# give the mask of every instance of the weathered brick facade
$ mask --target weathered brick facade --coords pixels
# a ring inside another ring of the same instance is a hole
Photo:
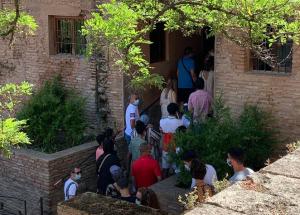
[[[254,73],[249,66],[249,56],[246,50],[237,46],[223,38],[218,37],[215,44],[216,48],[215,61],[215,81],[216,91],[223,91],[225,102],[236,116],[242,112],[244,104],[257,104],[266,110],[272,113],[276,121],[273,126],[279,130],[278,137],[284,142],[293,141],[299,138],[300,126],[300,75],[299,71],[300,67],[300,51],[298,48],[294,48],[292,72],[289,74],[268,73],[264,72]]]
[[[55,29],[51,28],[50,20],[50,16],[63,16],[78,17],[82,11],[91,11],[94,7],[94,1],[86,0],[27,0],[23,2],[22,9],[24,9],[34,16],[39,26],[35,36],[30,37],[25,40],[17,41],[14,47],[9,50],[7,42],[0,40],[0,84],[11,82],[20,82],[25,80],[34,84],[37,89],[44,81],[56,75],[61,75],[65,86],[76,90],[82,96],[86,98],[86,114],[89,124],[92,129],[104,126],[102,119],[98,114],[102,107],[99,101],[99,91],[106,91],[108,100],[110,113],[108,122],[112,124],[116,121],[118,125],[123,125],[123,75],[116,69],[110,69],[110,64],[106,65],[108,73],[104,74],[100,72],[96,74],[96,65],[87,59],[79,56],[62,54],[51,54],[51,46],[53,46],[50,35]],[[107,75],[107,83],[105,87],[95,79],[97,75],[100,77]],[[105,55],[104,60],[110,59],[108,51]]]
[[[94,143],[88,143],[59,152],[52,154],[47,154],[38,152],[31,150],[16,150],[10,160],[0,157],[0,203],[4,203],[2,208],[15,214],[19,211],[24,215],[24,202],[19,200],[4,198],[2,196],[9,196],[18,198],[27,202],[27,215],[40,215],[42,207],[44,215],[56,214],[56,207],[58,202],[63,201],[64,197],[63,188],[63,181],[55,187],[54,184],[61,179],[67,180],[66,176],[70,173],[73,168],[80,164],[82,169],[82,184],[80,184],[80,190],[96,192],[96,169],[94,153],[98,143],[92,142]],[[0,215],[2,210],[0,209]],[[42,197],[42,202],[40,201]]]

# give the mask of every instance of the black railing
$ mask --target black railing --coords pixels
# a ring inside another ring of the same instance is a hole
[[[160,101],[160,96],[158,97],[149,105],[141,111],[140,115],[142,115],[146,113],[159,101]]]
[[[16,197],[8,196],[6,196],[0,195],[0,199],[12,200],[16,200],[22,203],[23,207],[23,210],[19,210],[18,208],[16,215],[27,215],[27,204],[26,200],[21,199]],[[7,210],[6,211],[5,204],[0,200],[0,209],[1,214],[5,214],[9,215],[9,214],[13,215],[16,213],[11,212]]]
[[[9,196],[0,195],[0,215],[27,215],[27,204],[26,200],[15,197]],[[16,209],[16,212],[11,211],[13,210],[13,209],[9,207],[5,207],[4,201],[3,203],[1,200],[1,199],[8,200],[15,200],[21,203],[22,206],[20,207],[23,207],[22,210],[18,209]],[[40,208],[40,215],[43,215],[44,213],[43,200],[42,196],[39,200]]]

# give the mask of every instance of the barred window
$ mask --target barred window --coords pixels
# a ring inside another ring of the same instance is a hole
[[[278,64],[275,68],[273,68],[263,61],[252,54],[251,55],[251,59],[250,64],[252,65],[252,69],[255,71],[265,71],[279,73],[291,73],[292,71],[292,47],[293,43],[292,41],[288,41],[288,42],[284,44],[278,43],[273,44],[270,48],[270,52],[273,57],[274,57]]]
[[[69,18],[68,16],[67,18],[61,17],[55,17],[55,46],[56,54],[61,54],[59,53],[67,54],[80,55],[84,55],[86,50],[86,42],[87,44],[85,37],[81,34],[81,30],[84,23],[83,19],[79,17]]]

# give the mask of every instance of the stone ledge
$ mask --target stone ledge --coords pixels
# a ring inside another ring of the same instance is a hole
[[[124,201],[118,200],[93,193],[88,192],[78,196],[75,198],[68,201],[63,202],[58,205],[57,210],[58,215],[102,215],[106,214],[113,215],[161,215],[162,213],[157,210],[152,209],[147,207],[139,206],[135,204]]]
[[[235,184],[214,196],[202,205],[186,213],[187,215],[200,214],[210,215],[221,214],[276,214],[283,214],[296,215],[300,214],[300,148],[294,152],[280,159],[256,173],[251,177],[257,186],[255,188],[246,186],[244,182],[242,182]]]
[[[16,155],[23,155],[38,159],[45,161],[52,161],[62,157],[68,156],[78,152],[78,153],[82,151],[82,150],[86,150],[95,149],[98,145],[95,140],[94,142],[90,142],[86,143],[70,148],[57,152],[50,154],[49,154],[42,152],[36,151],[32,149],[21,148],[19,149],[14,149],[13,153]]]

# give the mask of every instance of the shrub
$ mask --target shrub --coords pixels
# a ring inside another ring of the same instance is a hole
[[[18,114],[18,119],[26,119],[28,126],[25,130],[33,141],[32,147],[45,152],[50,153],[68,148],[81,143],[86,126],[86,122],[84,116],[84,110],[85,100],[77,95],[72,90],[68,90],[63,87],[60,78],[58,77],[46,82],[42,88],[36,93],[31,98]]]
[[[271,154],[273,149],[275,148],[276,141],[274,137],[275,131],[271,126],[273,120],[272,116],[268,113],[262,110],[256,106],[251,106],[247,105],[239,118],[238,124],[237,126],[239,138],[239,144],[236,145],[244,149],[246,156],[246,164],[255,170],[258,170],[265,166],[265,163]]]
[[[191,177],[184,169],[182,162],[180,159],[184,152],[190,150],[195,150],[199,157],[205,162],[214,166],[216,169],[219,179],[224,178],[228,173],[232,174],[232,169],[226,164],[227,152],[231,147],[240,147],[244,149],[246,154],[246,165],[256,170],[261,168],[269,157],[274,147],[275,141],[273,137],[273,132],[270,128],[271,116],[255,106],[245,106],[244,110],[238,119],[233,119],[230,113],[230,109],[225,106],[221,96],[215,100],[214,107],[215,116],[209,119],[201,125],[197,124],[192,125],[185,133],[179,133],[175,135],[176,146],[180,147],[181,151],[177,154],[175,153],[171,153],[171,158],[180,168],[181,172],[178,178],[180,185],[189,186]]]

